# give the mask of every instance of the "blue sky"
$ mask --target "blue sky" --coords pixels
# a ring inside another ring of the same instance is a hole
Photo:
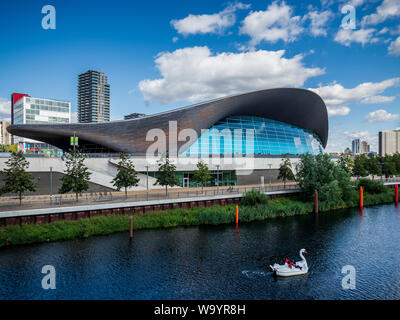
[[[72,109],[76,112],[77,90],[77,75],[90,69],[102,71],[108,76],[111,87],[111,119],[122,119],[124,114],[135,112],[150,114],[230,94],[275,87],[299,87],[312,89],[323,97],[329,109],[330,134],[327,151],[343,151],[355,136],[370,142],[373,150],[377,151],[378,130],[400,128],[400,0],[374,0],[256,1],[229,2],[225,1],[105,1],[95,0],[77,1],[1,0],[0,5],[0,119],[9,118],[9,100],[12,92],[27,93],[32,96],[66,100],[72,102]],[[42,29],[42,6],[52,4],[56,10],[56,30]],[[340,24],[346,15],[340,9],[348,3],[355,8],[356,29],[343,29]]]

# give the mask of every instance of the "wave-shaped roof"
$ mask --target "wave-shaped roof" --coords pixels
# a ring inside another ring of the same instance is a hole
[[[52,124],[27,124],[11,125],[6,129],[12,134],[45,142],[65,150],[70,148],[70,137],[74,135],[79,136],[79,145],[84,148],[89,145],[95,145],[106,150],[126,152],[139,155],[145,154],[147,149],[154,141],[146,141],[146,136],[149,130],[159,128],[165,132],[167,143],[169,136],[169,121],[177,121],[177,131],[192,127],[200,137],[201,129],[207,129],[217,122],[229,116],[235,115],[250,116],[258,116],[287,123],[303,129],[310,130],[316,134],[325,148],[328,140],[328,116],[326,107],[320,96],[310,90],[295,88],[278,88],[257,91],[222,98],[137,119],[96,123]],[[178,148],[187,141],[178,141]]]

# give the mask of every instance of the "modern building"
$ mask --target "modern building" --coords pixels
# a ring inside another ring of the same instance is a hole
[[[17,93],[12,93],[11,98],[11,111],[10,109],[11,115],[11,124],[14,124],[14,107],[15,103],[17,103],[22,97],[27,96],[28,96],[27,94]],[[14,137],[15,136],[11,135],[11,143],[14,144]]]
[[[146,116],[146,114],[138,113],[132,113],[124,116],[124,120],[129,120],[134,119],[141,118]]]
[[[26,94],[13,93],[11,97],[12,104],[11,106],[12,114],[11,112],[12,125],[30,125],[63,124],[71,124],[71,107],[70,102],[58,100],[31,97]],[[54,153],[59,148],[55,148],[44,141],[40,140],[31,139],[28,137],[13,135],[13,143],[17,143],[20,151],[39,153],[43,151]]]
[[[360,139],[354,139],[352,142],[352,153],[356,155],[356,154],[360,154],[361,152],[361,143]]]
[[[388,155],[392,155],[395,153],[400,153],[400,130],[387,130],[379,132],[379,155],[382,156]]]
[[[362,141],[361,144],[361,154],[368,154],[370,151],[370,146],[366,141]]]
[[[0,145],[10,145],[11,143],[11,134],[6,130],[7,128],[10,124],[11,123],[4,120],[0,120]]]
[[[78,122],[80,123],[105,122],[110,121],[110,86],[107,82],[107,77],[104,73],[94,70],[90,70],[84,73],[83,73],[78,76]]]
[[[262,156],[288,154],[319,153],[326,145],[328,137],[328,121],[326,107],[321,98],[316,94],[305,89],[285,88],[258,91],[229,97],[131,120],[117,121],[93,124],[45,124],[38,126],[16,124],[9,127],[9,132],[49,143],[65,150],[69,149],[69,137],[75,132],[79,139],[80,146],[84,152],[124,152],[141,156],[146,155],[149,147],[154,143],[154,139],[149,139],[148,131],[155,129],[163,131],[167,140],[169,140],[170,131],[175,121],[176,127],[172,129],[178,133],[190,127],[198,136],[189,142],[183,139],[178,139],[176,148],[179,152],[167,146],[167,151],[171,154],[185,154],[189,152],[195,155],[202,150],[202,145],[226,129],[232,134],[229,145],[225,143],[213,151],[211,147],[204,151],[210,155],[215,154],[238,153],[247,154],[245,147],[238,142],[245,141],[246,135],[246,129],[254,131],[254,143],[249,147],[253,147],[252,154]],[[234,129],[241,129],[241,135],[234,135]]]
[[[192,186],[193,173],[199,158],[209,161],[209,167],[216,180],[224,184],[251,184],[276,178],[282,155],[286,155],[292,159],[294,165],[300,155],[306,153],[316,154],[322,152],[328,142],[328,116],[326,107],[322,99],[315,93],[309,90],[292,88],[278,88],[258,91],[232,96],[173,110],[130,120],[86,124],[82,123],[70,124],[47,124],[39,125],[15,124],[8,128],[10,133],[45,142],[65,150],[70,149],[69,138],[75,134],[79,139],[79,148],[85,153],[113,153],[124,152],[130,154],[137,170],[143,172],[149,167],[150,175],[157,171],[156,165],[148,163],[151,157],[155,158],[166,152],[173,158],[178,160],[177,169],[182,186]],[[214,158],[223,159],[218,164],[213,162]],[[183,160],[194,160],[186,165]],[[274,169],[274,176],[270,175]]]

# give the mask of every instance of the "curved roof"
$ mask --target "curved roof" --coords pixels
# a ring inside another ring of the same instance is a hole
[[[50,124],[37,124],[11,125],[6,129],[12,134],[45,142],[65,150],[69,149],[70,137],[74,135],[79,136],[79,144],[82,148],[86,145],[97,145],[109,150],[126,152],[140,155],[145,154],[147,149],[155,141],[146,141],[146,134],[150,129],[158,128],[164,131],[168,143],[169,133],[169,121],[177,121],[177,131],[189,128],[194,129],[200,137],[201,129],[207,129],[217,122],[229,116],[237,115],[248,116],[258,116],[290,124],[314,132],[320,140],[323,146],[326,147],[328,136],[328,116],[326,107],[320,96],[309,90],[294,88],[276,88],[257,91],[227,97],[136,119],[98,123]],[[178,141],[178,148],[187,141]]]

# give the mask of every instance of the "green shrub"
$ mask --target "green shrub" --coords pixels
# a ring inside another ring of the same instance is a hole
[[[380,194],[367,194],[369,193],[364,194],[364,204],[365,206],[369,206],[381,204],[386,203],[390,203],[394,202],[394,193],[389,190],[388,191]]]
[[[76,238],[85,238],[95,235],[104,235],[129,230],[129,215],[108,215],[83,219],[75,221],[59,221],[44,225],[29,225],[25,224],[0,227],[0,246],[12,245],[63,240],[68,240]],[[234,223],[235,219],[235,204],[225,206],[214,206],[210,208],[195,208],[191,209],[177,208],[165,211],[156,211],[133,215],[133,226],[135,230],[141,229],[199,225],[204,224],[213,224],[211,225]],[[295,197],[291,198],[283,197],[269,200],[267,204],[239,205],[239,222],[260,221],[271,218],[282,217],[312,213],[314,209],[313,201],[304,202]],[[358,207],[359,203],[358,193],[352,184],[351,192],[348,200],[333,199],[319,202],[319,211],[327,211],[349,207]],[[385,187],[384,192],[375,194],[365,191],[364,196],[364,205],[368,206],[394,202],[394,191]],[[267,197],[263,194],[260,201],[265,201]],[[252,199],[251,203],[255,203],[254,196],[246,197]]]
[[[373,194],[377,194],[384,193],[388,191],[388,189],[381,181],[366,179],[368,178],[364,178],[357,180],[356,185],[357,185],[357,189],[361,186],[363,187],[364,191]]]
[[[218,206],[212,206],[214,207],[200,209],[197,218],[197,223],[200,224],[211,224],[215,225],[225,223],[230,223],[234,221],[234,213],[235,211],[234,206],[224,206],[226,207]]]
[[[321,186],[319,192],[319,200],[321,201],[334,202],[339,200],[337,199],[342,199],[342,191],[337,180],[334,180],[330,182]]]
[[[253,189],[255,190],[253,190],[246,192],[241,201],[241,204],[245,206],[253,206],[261,204],[265,204],[264,205],[268,203],[268,199],[266,195],[259,190]]]

